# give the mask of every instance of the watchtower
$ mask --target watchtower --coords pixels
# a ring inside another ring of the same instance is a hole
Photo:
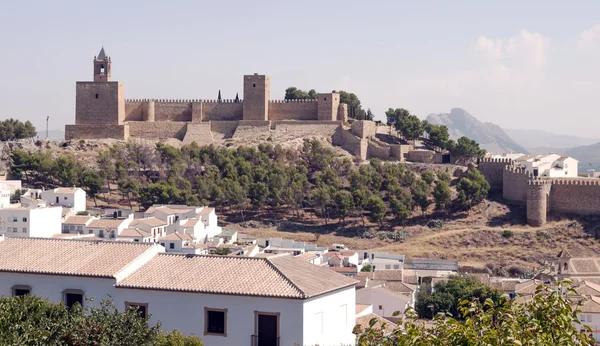
[[[76,124],[80,125],[84,124],[91,125],[122,125],[125,117],[125,106],[124,87],[122,83],[111,80],[111,58],[107,56],[102,46],[100,53],[94,57],[94,78],[93,82],[76,82]]]
[[[318,107],[318,112],[317,116],[318,120],[323,121],[333,121],[337,120],[338,110],[340,102],[340,95],[337,93],[319,93],[317,97]]]
[[[254,75],[245,75],[244,80],[243,116],[243,120],[254,120],[267,121],[269,109],[268,109],[270,97],[270,81],[269,76],[263,75],[259,75],[255,73]]]
[[[100,52],[97,57],[94,57],[94,82],[105,82],[111,80],[111,61],[110,57],[106,56],[103,46]]]

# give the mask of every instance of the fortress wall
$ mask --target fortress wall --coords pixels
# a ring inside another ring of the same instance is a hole
[[[395,144],[394,145],[390,145],[390,158],[396,159],[400,161],[404,161],[406,157],[406,156],[410,150],[413,150],[413,146],[411,145]]]
[[[294,102],[272,101],[269,104],[269,120],[318,120],[318,103],[314,100],[302,100],[302,102]]]
[[[503,176],[505,167],[512,165],[512,161],[509,159],[484,159],[479,162],[478,168],[481,173],[482,173],[490,185],[492,190],[501,190],[503,185]]]
[[[371,159],[372,158],[377,158],[383,160],[389,160],[391,156],[391,148],[388,146],[381,146],[369,141],[367,147],[367,158]]]
[[[338,121],[319,121],[315,120],[313,121],[304,121],[300,122],[296,121],[271,121],[272,129],[274,129],[273,136],[277,139],[290,139],[314,136],[323,136],[328,138],[332,138],[342,123]]]
[[[350,131],[345,129],[341,126],[339,126],[336,131],[332,139],[333,146],[334,145],[340,146],[354,155],[361,160],[367,160],[368,144],[368,140],[359,138],[353,135]]]
[[[527,189],[529,180],[533,179],[533,176],[524,172],[523,170],[517,168],[511,167],[506,167],[503,171],[503,198],[510,201],[517,202],[526,202],[527,198]]]
[[[338,107],[337,120],[344,122],[346,122],[348,117],[348,113],[347,104],[341,103],[340,103]]]
[[[195,141],[199,145],[208,145],[213,143],[213,138],[212,133],[210,129],[211,125],[210,122],[200,122],[196,123],[188,123],[187,126],[185,135],[183,139],[183,144],[188,145]]]
[[[366,120],[354,120],[351,125],[351,130],[353,134],[361,138],[366,138],[370,137],[375,136],[377,129],[377,125],[374,121]]]
[[[98,124],[83,124],[79,125],[66,125],[65,130],[65,140],[84,139],[102,139],[107,138],[127,140],[129,136],[129,129],[128,124],[122,125]]]
[[[428,150],[410,150],[407,154],[407,160],[410,161],[424,163],[434,163],[435,153],[434,151]]]
[[[527,221],[530,226],[538,227],[546,223],[547,217],[549,197],[551,189],[551,182],[547,180],[532,180],[528,182],[527,193],[527,204],[526,208],[527,212]]]
[[[239,121],[238,125],[234,133],[232,138],[237,139],[246,139],[250,141],[262,140],[266,140],[271,134],[270,129],[271,125],[270,121],[250,120],[243,120]]]
[[[210,121],[210,129],[213,134],[215,133],[219,133],[224,135],[227,137],[231,137],[234,133],[238,125],[239,121]]]
[[[185,101],[170,101],[157,100],[155,103],[155,121],[159,122],[168,121],[192,121],[192,103]]]
[[[142,121],[140,122],[128,122],[129,128],[129,136],[134,137],[153,139],[159,139],[176,138],[180,140],[183,140],[186,133],[187,123],[179,121],[171,121],[149,122]]]
[[[220,102],[214,101],[202,101],[202,119],[206,121],[207,120],[213,121],[214,120],[220,121],[225,120],[243,120],[243,102],[234,102],[230,100]]]
[[[552,179],[552,189],[550,195],[550,211],[558,213],[569,213],[581,215],[600,214],[600,179]]]
[[[126,101],[125,106],[125,121],[143,121],[143,102],[134,102]]]

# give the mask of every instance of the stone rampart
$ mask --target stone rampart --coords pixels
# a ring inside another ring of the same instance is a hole
[[[318,120],[318,103],[314,100],[274,100],[269,103],[269,109],[268,118],[273,121],[286,120]]]
[[[125,104],[125,121],[142,121],[144,120],[143,113],[144,102],[140,101],[141,102],[131,102],[128,100]]]
[[[163,121],[157,122],[134,121],[126,123],[129,127],[129,136],[134,137],[156,139],[162,139],[175,138],[181,140],[183,140],[185,136],[188,123],[179,121]]]
[[[241,139],[246,139],[254,141],[259,140],[266,140],[271,134],[271,130],[270,132],[271,125],[270,121],[252,120],[243,120],[239,121],[232,138],[240,140]]]
[[[186,132],[183,141],[183,145],[188,145],[195,141],[199,145],[208,145],[213,143],[213,138],[212,133],[210,128],[211,126],[210,122],[203,122],[199,123],[188,123],[186,128]]]
[[[367,160],[368,144],[368,139],[362,139],[352,134],[350,130],[346,130],[340,125],[332,138],[332,144],[339,146],[343,148],[352,154],[356,157],[361,160]]]
[[[583,178],[579,179],[552,179],[552,190],[550,196],[550,211],[556,213],[585,215],[600,214],[600,179],[590,179]]]
[[[192,103],[184,101],[160,101],[156,100],[155,103],[155,121],[159,122],[172,121],[177,121],[181,122],[186,121],[192,122]]]
[[[435,156],[435,152],[430,150],[410,150],[407,154],[407,160],[410,161],[424,163],[434,163]]]
[[[369,138],[375,136],[377,129],[377,125],[374,121],[366,120],[354,120],[351,125],[351,132],[355,135],[362,139]]]
[[[235,120],[243,120],[243,102],[230,102],[230,100],[223,101],[219,102],[217,101],[211,100],[209,101],[202,101],[202,120],[217,121],[228,120],[226,121]]]
[[[525,203],[527,200],[527,191],[528,181],[535,178],[530,174],[521,169],[510,166],[506,166],[503,171],[503,198],[510,201],[514,202],[518,202]]]
[[[394,159],[396,159],[400,161],[405,161],[409,151],[413,150],[413,146],[411,145],[397,144],[392,144],[394,145],[390,145],[390,157]]]
[[[548,207],[550,199],[550,193],[552,186],[551,181],[543,179],[537,179],[533,180],[529,180],[526,193],[527,193],[527,204],[526,208],[527,212],[527,221],[530,226],[538,227],[546,223]]]
[[[504,169],[508,166],[512,166],[512,160],[508,159],[497,159],[485,158],[480,161],[478,168],[481,173],[482,173],[490,185],[492,190],[501,190],[503,186],[503,181]]]
[[[127,140],[129,136],[129,129],[128,124],[122,125],[98,124],[83,124],[79,125],[66,125],[65,130],[65,140],[84,139],[99,139],[110,138],[114,139]]]
[[[233,135],[238,125],[239,121],[210,121],[210,129],[213,135],[213,139],[217,135],[218,135],[224,138],[231,138]]]
[[[381,160],[389,160],[391,157],[391,147],[389,146],[384,145],[380,145],[371,141],[368,141],[367,148],[367,158],[369,159],[373,158],[377,158]]]

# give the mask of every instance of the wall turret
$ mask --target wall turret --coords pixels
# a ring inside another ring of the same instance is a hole
[[[530,226],[538,227],[546,223],[547,218],[547,214],[549,210],[550,194],[552,183],[550,180],[540,179],[528,180],[527,193],[527,221]]]

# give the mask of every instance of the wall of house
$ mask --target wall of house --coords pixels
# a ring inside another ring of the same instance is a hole
[[[101,299],[108,299],[110,294],[113,298],[115,294],[115,280],[111,278],[98,278],[67,276],[60,276],[59,280],[56,275],[47,275],[18,273],[0,272],[0,296],[11,296],[12,292],[11,287],[15,285],[26,285],[31,287],[31,294],[39,296],[55,303],[59,303],[63,302],[63,291],[67,289],[76,289],[84,291],[84,307],[87,303],[98,307]],[[88,298],[94,297],[94,302],[85,302],[86,296]]]
[[[269,102],[269,120],[317,120],[318,118],[317,108],[318,104],[316,100],[273,100]]]
[[[373,313],[383,317],[393,317],[394,312],[398,311],[403,314],[410,300],[410,296],[403,297],[404,299],[399,298],[398,295],[391,291],[380,287],[378,288],[363,288],[356,291],[356,303],[358,304],[373,305]]]
[[[187,335],[195,334],[201,338],[205,345],[237,346],[250,344],[251,336],[256,334],[255,329],[255,311],[280,313],[280,345],[310,345],[303,341],[303,331],[308,332],[303,326],[303,300],[252,297],[231,295],[217,295],[193,293],[116,288],[115,303],[117,307],[123,308],[126,301],[148,304],[148,313],[152,315],[150,325],[161,321],[163,330],[170,331],[177,329]],[[227,337],[204,335],[205,318],[204,313],[205,308],[227,309]],[[185,312],[185,317],[182,317],[181,312]],[[354,313],[354,305],[351,312]]]
[[[75,212],[84,211],[86,210],[86,195],[85,191],[81,190],[77,190],[77,192],[72,194],[68,193],[69,194],[62,193],[61,195],[53,191],[55,190],[44,190],[41,195],[41,199],[47,202],[52,204],[56,204],[73,209]],[[56,201],[57,196],[59,200],[58,204]]]
[[[38,208],[30,210],[28,234],[29,237],[43,237],[48,238],[55,234],[61,233],[62,207],[50,207],[46,208]]]
[[[302,321],[304,327],[303,334],[303,341],[300,345],[354,345],[355,341],[355,335],[351,333],[355,325],[355,315],[356,295],[354,287],[349,287],[310,299],[304,303]]]

